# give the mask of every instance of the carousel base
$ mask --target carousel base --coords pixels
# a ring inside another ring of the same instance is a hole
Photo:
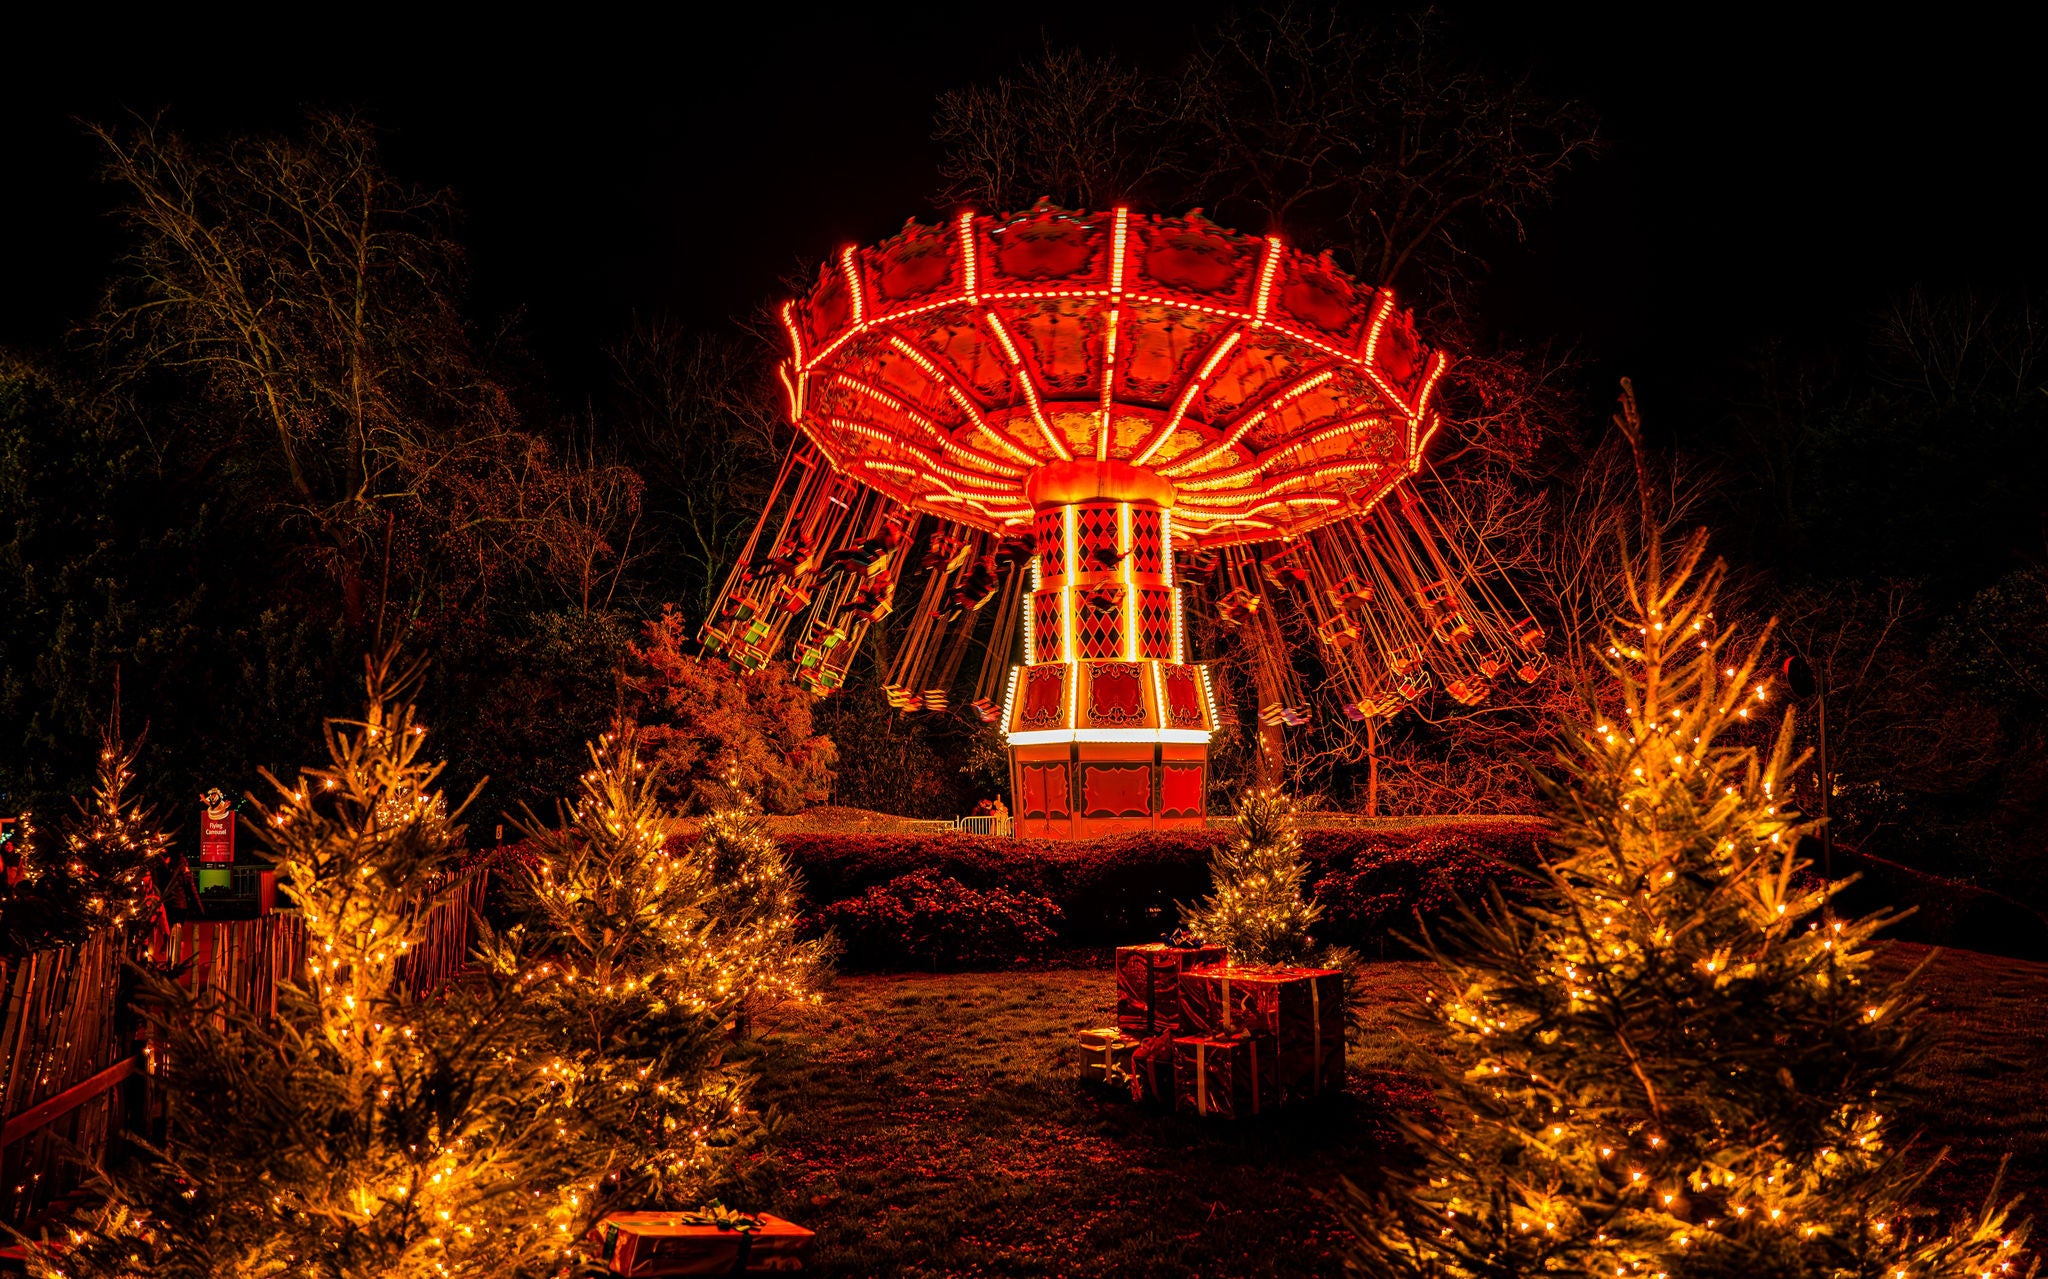
[[[1200,828],[1205,824],[1206,746],[1201,744],[1126,742],[1065,742],[1011,747],[1015,832],[1020,837],[1074,839],[1181,828]]]

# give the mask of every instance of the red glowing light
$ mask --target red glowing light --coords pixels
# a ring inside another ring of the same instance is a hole
[[[1298,534],[1369,508],[1416,466],[1436,421],[1429,402],[1446,360],[1422,346],[1390,291],[1362,286],[1272,237],[1239,236],[1197,217],[1167,218],[1128,212],[1078,213],[1043,206],[1020,216],[961,215],[948,227],[910,226],[883,245],[847,249],[782,316],[791,346],[781,372],[792,420],[836,462],[895,500],[991,531],[1015,524],[1027,512],[1026,473],[1080,457],[1146,467],[1174,481],[1185,517],[1173,526],[1184,544],[1215,546]]]

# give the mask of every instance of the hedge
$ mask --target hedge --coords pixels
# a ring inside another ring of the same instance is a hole
[[[905,835],[786,834],[780,842],[804,877],[815,920],[863,924],[859,936],[849,938],[848,961],[857,966],[891,962],[893,957],[867,941],[867,924],[897,909],[886,901],[926,900],[931,876],[951,879],[972,893],[1045,900],[1058,941],[1069,946],[1107,946],[1157,938],[1175,927],[1179,902],[1191,902],[1208,892],[1211,851],[1229,836],[1224,831],[1197,830],[1140,834],[1082,841],[1008,839],[953,834]],[[1309,888],[1325,908],[1324,939],[1383,955],[1396,934],[1413,933],[1417,911],[1426,918],[1441,915],[1457,899],[1476,900],[1494,883],[1512,895],[1524,883],[1543,841],[1544,829],[1536,823],[1487,821],[1390,830],[1310,829],[1301,834],[1311,871]],[[857,912],[841,904],[865,899]]]

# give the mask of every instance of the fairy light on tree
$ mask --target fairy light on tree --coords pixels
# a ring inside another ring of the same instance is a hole
[[[368,664],[364,718],[325,723],[329,762],[283,783],[267,775],[277,798],[256,805],[253,826],[303,922],[307,949],[301,984],[282,991],[275,1022],[209,993],[195,997],[167,978],[146,979],[138,1000],[156,1028],[169,1111],[167,1144],[111,1171],[108,1202],[75,1233],[78,1246],[60,1259],[65,1275],[288,1274],[413,1277],[542,1270],[560,1258],[587,1218],[592,1183],[575,1133],[609,1118],[604,1090],[590,1088],[573,1066],[534,1049],[515,982],[488,971],[416,1000],[400,980],[403,957],[424,940],[434,895],[448,885],[462,852],[461,804],[445,804],[411,700],[422,673],[390,656]]]
[[[799,941],[796,934],[797,912],[802,890],[801,879],[770,832],[754,791],[735,768],[724,777],[725,792],[732,798],[706,815],[687,855],[706,871],[714,888],[710,909],[710,941],[726,962],[729,984],[738,999],[737,1012],[744,1019],[750,1010],[786,1001],[814,998],[818,982],[830,961],[833,947],[827,940]]]
[[[1868,974],[1871,939],[1897,916],[1838,919],[1822,909],[1834,888],[1802,877],[1797,845],[1812,826],[1783,805],[1785,781],[1798,766],[1789,711],[1766,748],[1741,741],[1771,703],[1758,666],[1769,632],[1733,656],[1730,630],[1712,619],[1724,567],[1705,563],[1703,532],[1665,561],[1650,538],[1624,560],[1631,615],[1616,622],[1604,647],[1614,689],[1606,706],[1592,698],[1560,738],[1558,775],[1545,783],[1555,818],[1547,891],[1528,906],[1467,915],[1434,954],[1441,977],[1419,1016],[1442,1036],[1447,1055],[1428,1055],[1445,1123],[1418,1134],[1419,1162],[1370,1193],[1346,1183],[1351,1267],[1388,1276],[1629,1275],[1883,1275],[1920,1279],[2010,1274],[2026,1235],[1995,1201],[1951,1232],[1913,1211],[1908,1200],[1927,1170],[1907,1161],[1893,1132],[1902,1072],[1919,1049],[1910,979],[1880,984]]]
[[[1294,800],[1275,788],[1258,788],[1246,792],[1237,803],[1235,838],[1217,849],[1211,861],[1213,893],[1193,908],[1182,907],[1182,926],[1208,944],[1223,947],[1233,963],[1302,965],[1323,960],[1326,954],[1310,934],[1322,911],[1304,892],[1307,870],[1296,825]]]
[[[728,1028],[753,999],[816,999],[814,978],[825,956],[820,944],[796,941],[794,916],[796,883],[755,812],[719,810],[693,844],[670,840],[678,818],[660,804],[661,772],[642,757],[637,726],[624,720],[590,745],[591,768],[581,778],[580,794],[551,828],[528,812],[520,825],[538,853],[525,882],[527,922],[494,950],[504,971],[517,973],[550,1054],[569,1064],[590,1091],[605,1096],[608,1120],[577,1133],[599,1206],[691,1206],[724,1188],[761,1126],[749,1103],[750,1075],[722,1059]]]
[[[153,808],[132,795],[141,740],[129,743],[122,739],[118,706],[103,729],[94,787],[88,800],[77,802],[77,813],[64,826],[62,856],[65,891],[85,928],[126,927],[140,923],[156,909],[157,895],[151,869],[168,855],[170,840]]]
[[[152,868],[169,856],[170,840],[155,809],[135,796],[135,766],[142,742],[122,738],[118,703],[102,731],[93,787],[61,824],[53,849],[37,844],[28,814],[17,820],[8,857],[18,867],[17,882],[0,891],[6,917],[4,945],[14,953],[76,942],[97,929],[138,926],[155,915],[158,897]]]

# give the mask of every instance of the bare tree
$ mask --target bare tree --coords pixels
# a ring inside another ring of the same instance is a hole
[[[613,546],[618,531],[592,523],[629,524],[637,510],[637,487],[615,467],[561,452],[521,425],[512,395],[477,362],[461,307],[464,258],[450,231],[453,212],[445,195],[408,186],[382,167],[374,131],[353,116],[314,115],[303,134],[239,138],[218,149],[197,149],[156,120],[90,128],[108,152],[108,175],[124,192],[121,213],[134,241],[99,316],[98,335],[125,378],[195,376],[207,399],[185,411],[216,435],[212,451],[254,461],[262,471],[249,490],[262,496],[339,587],[343,618],[361,624],[373,591],[380,623],[395,600],[402,611],[481,604],[500,581],[523,574],[567,575],[563,588],[588,603],[591,556],[573,547]]]
[[[1227,219],[1255,219],[1332,248],[1355,274],[1373,283],[1393,283],[1412,274],[1435,280],[1468,279],[1483,265],[1471,238],[1483,228],[1502,229],[1520,239],[1525,211],[1548,201],[1564,171],[1599,145],[1591,114],[1580,104],[1547,99],[1522,78],[1503,78],[1447,55],[1439,18],[1430,9],[1356,29],[1337,11],[1290,6],[1229,19],[1215,40],[1194,59],[1183,78],[1182,109],[1191,130],[1189,151],[1207,160],[1196,181]]]
[[[941,203],[995,210],[1024,209],[1043,196],[1075,207],[1099,209],[1165,192],[1177,167],[1175,125],[1168,97],[1171,86],[1108,58],[1094,58],[1080,51],[1047,48],[1039,59],[989,83],[945,91],[937,99],[934,138],[943,145]]]
[[[702,619],[767,498],[778,463],[792,438],[759,345],[689,333],[668,320],[638,322],[609,352],[614,372],[620,430],[644,465],[656,537],[689,569],[690,579],[675,596],[694,605],[692,616]]]

